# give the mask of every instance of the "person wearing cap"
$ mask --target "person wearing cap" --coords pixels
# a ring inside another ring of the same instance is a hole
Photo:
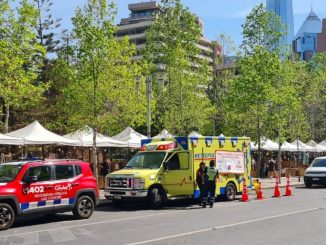
[[[219,179],[219,174],[218,170],[215,169],[215,161],[213,160],[211,160],[207,169],[206,167],[205,174],[205,178],[203,192],[203,208],[206,208],[206,206],[208,202],[208,192],[210,195],[209,204],[212,209],[215,200],[216,186],[216,181],[218,177]]]
[[[200,207],[202,205],[203,197],[203,188],[204,184],[205,172],[206,167],[205,166],[205,162],[201,162],[199,166],[199,168],[196,173],[196,182],[198,187],[200,191],[199,199],[199,203]]]

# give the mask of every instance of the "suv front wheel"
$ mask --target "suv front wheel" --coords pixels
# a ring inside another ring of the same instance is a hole
[[[88,219],[92,214],[94,210],[94,202],[91,197],[90,197],[86,195],[84,196],[79,197],[73,211],[74,216],[79,219]]]
[[[0,203],[0,230],[5,230],[10,228],[14,222],[15,218],[15,214],[11,206],[5,203]]]

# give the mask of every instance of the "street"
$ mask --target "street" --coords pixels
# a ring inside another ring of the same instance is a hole
[[[274,190],[270,189],[264,192],[266,199],[261,201],[255,201],[253,193],[249,196],[252,201],[245,203],[237,201],[231,202],[217,201],[213,209],[208,208],[204,209],[187,201],[170,202],[167,207],[161,210],[148,210],[145,205],[127,206],[120,208],[115,208],[110,205],[101,205],[89,220],[74,220],[70,213],[58,214],[53,217],[38,217],[20,218],[11,229],[0,233],[0,245],[17,244],[21,245],[40,244],[76,244],[80,245],[87,244],[241,244],[288,244],[292,243],[301,244],[325,244],[324,227],[325,223],[322,217],[326,216],[326,189],[317,187],[310,189],[299,187],[293,189],[294,197],[270,198]]]

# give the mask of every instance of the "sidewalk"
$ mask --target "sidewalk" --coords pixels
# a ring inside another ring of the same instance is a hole
[[[273,189],[275,185],[275,178],[262,178],[264,179],[259,179],[262,184],[264,190],[265,189]],[[298,181],[298,177],[290,177],[290,185],[293,186],[302,186],[304,185],[303,176],[300,177],[300,182]],[[286,187],[287,182],[287,178],[286,177],[282,177],[281,180],[281,184],[278,185],[281,187]],[[259,178],[253,178],[253,182],[257,180]]]

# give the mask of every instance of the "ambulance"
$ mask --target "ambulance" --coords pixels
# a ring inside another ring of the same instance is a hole
[[[169,200],[184,198],[198,198],[200,193],[196,181],[196,172],[201,162],[205,162],[208,167],[211,160],[215,160],[216,167],[219,171],[220,175],[217,181],[216,196],[221,196],[228,200],[234,200],[236,195],[241,193],[243,189],[244,178],[250,188],[251,157],[250,150],[250,138],[244,137],[226,137],[222,135],[217,137],[208,137],[204,136],[192,137],[181,137],[158,139],[151,139],[143,140],[141,149],[127,164],[125,168],[107,175],[107,185],[104,193],[105,197],[115,203],[119,203],[123,201],[142,200],[146,200],[152,208],[160,208],[163,204]]]

